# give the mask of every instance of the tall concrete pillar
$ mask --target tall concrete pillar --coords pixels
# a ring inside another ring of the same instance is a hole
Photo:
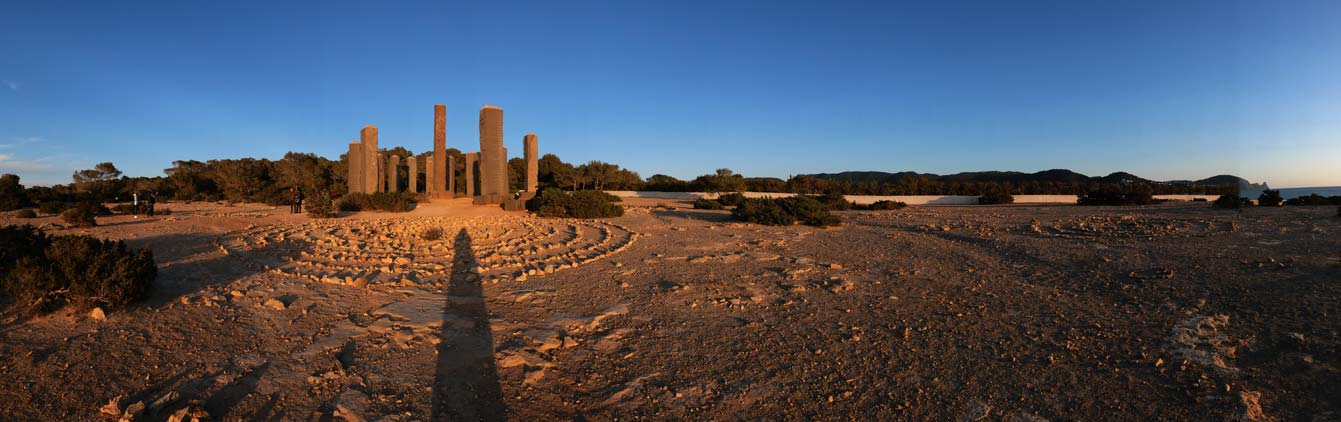
[[[368,125],[361,129],[361,140],[364,150],[363,156],[364,168],[364,193],[372,193],[380,191],[379,188],[383,179],[380,176],[381,158],[378,147],[378,131],[376,127],[372,125]]]
[[[487,105],[480,110],[479,126],[480,142],[480,196],[504,195],[507,193],[507,159],[503,147],[503,110],[497,106]]]
[[[363,150],[362,144],[358,142],[350,142],[347,157],[347,193],[357,193],[362,192],[365,187],[362,179],[365,171],[364,169]]]
[[[374,192],[386,192],[386,153],[379,152],[374,156],[375,158],[368,162],[371,165],[376,167],[376,176],[374,180]]]
[[[449,181],[451,173],[448,170],[448,158],[446,148],[445,121],[445,106],[437,103],[434,107],[434,140],[433,161],[434,165],[432,181],[425,181],[430,187],[426,190],[434,192],[450,192]]]
[[[446,179],[446,188],[443,192],[450,198],[455,196],[455,176],[456,168],[455,163],[456,161],[454,157],[449,156],[445,156],[447,164],[446,170],[447,174]]]
[[[398,181],[398,172],[400,160],[400,156],[395,154],[387,154],[389,155],[387,163],[387,192],[400,192]]]
[[[465,154],[465,167],[464,171],[465,183],[465,196],[472,197],[478,194],[475,187],[475,174],[479,157],[479,153],[475,152]]]
[[[524,148],[524,157],[526,170],[525,179],[524,190],[528,192],[536,192],[538,185],[538,136],[533,133],[529,133],[524,136],[523,142]]]
[[[425,156],[425,162],[424,167],[425,179],[424,192],[432,194],[432,193],[439,192],[434,190],[435,171],[435,164],[434,155],[430,154],[430,155]]]
[[[407,191],[412,194],[418,193],[418,179],[419,173],[417,163],[417,157],[412,155],[406,158],[406,163],[408,179],[408,184]]]

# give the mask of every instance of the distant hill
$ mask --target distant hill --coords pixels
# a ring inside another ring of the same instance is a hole
[[[1220,175],[1195,181],[1174,181],[1162,182],[1149,180],[1126,172],[1117,172],[1101,177],[1093,177],[1065,169],[1052,169],[1031,173],[1008,171],[993,171],[965,172],[947,175],[940,175],[928,173],[904,172],[893,173],[877,171],[851,171],[836,173],[823,173],[802,175],[830,181],[895,183],[913,178],[937,181],[1006,182],[1016,183],[1033,182],[1094,182],[1124,184],[1166,183],[1171,184],[1222,185],[1238,185],[1241,191],[1249,192],[1268,189],[1267,183],[1256,184],[1233,175]]]
[[[1259,184],[1253,183],[1245,179],[1231,175],[1219,175],[1195,181],[1190,183],[1204,185],[1238,185],[1241,191],[1247,192],[1256,191],[1260,191],[1269,189],[1268,184],[1264,182]]]

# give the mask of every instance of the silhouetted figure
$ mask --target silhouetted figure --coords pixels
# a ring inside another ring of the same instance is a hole
[[[135,191],[132,195],[132,215],[137,219],[140,212],[140,191]]]
[[[147,215],[151,217],[155,215],[155,209],[157,193],[156,191],[152,192],[148,195],[147,202]]]
[[[478,275],[470,270],[476,261],[471,248],[471,237],[463,228],[455,239],[453,249],[454,253],[437,355],[438,359],[435,373],[430,421],[503,421],[506,417],[494,357],[493,337]]]

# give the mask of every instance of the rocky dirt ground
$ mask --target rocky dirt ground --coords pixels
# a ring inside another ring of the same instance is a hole
[[[455,203],[426,205],[403,215],[367,213],[319,222],[260,205],[168,204],[173,214],[151,218],[107,217],[93,229],[61,230],[51,216],[29,221],[0,216],[0,224],[36,223],[59,233],[87,233],[153,249],[161,270],[151,299],[100,320],[80,311],[0,321],[0,420],[110,420],[129,413],[139,420],[497,420],[1341,420],[1341,223],[1330,206],[1220,211],[1193,202],[1136,208],[1059,206],[915,207],[897,211],[845,212],[841,228],[769,227],[731,223],[726,212],[691,210],[686,204],[637,199],[624,217],[601,221],[549,220]]]

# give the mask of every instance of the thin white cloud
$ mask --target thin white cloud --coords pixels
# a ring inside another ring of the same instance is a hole
[[[53,157],[47,157],[29,160],[18,159],[12,154],[0,154],[0,172],[8,173],[13,172],[37,172],[50,170],[54,169],[51,163]]]
[[[14,81],[10,80],[2,80],[1,83],[8,88],[13,91],[18,91],[21,85]]]
[[[22,145],[45,142],[46,138],[38,136],[32,136],[34,137],[18,138],[14,138],[10,143],[0,144],[0,148],[11,148],[16,147]]]

